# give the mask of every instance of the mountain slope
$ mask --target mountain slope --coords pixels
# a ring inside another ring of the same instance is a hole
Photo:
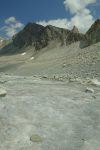
[[[85,35],[78,33],[78,31],[76,27],[74,27],[71,31],[69,30],[58,28],[50,25],[45,27],[32,23],[27,24],[27,26],[20,32],[14,36],[12,41],[5,47],[1,49],[0,53],[2,54],[2,57],[0,57],[0,72],[12,73],[16,75],[16,74],[21,75],[35,75],[46,76],[44,75],[51,76],[65,76],[69,78],[72,77],[76,78],[81,77],[99,77],[100,75],[100,68],[99,70],[100,62],[100,44],[99,40],[100,36],[99,27],[99,21],[97,20],[92,26],[89,31]],[[88,45],[82,45],[84,47],[80,47],[82,43],[82,42]],[[90,42],[89,40],[89,35],[91,38]],[[93,43],[94,39],[96,39],[95,42],[94,41]]]
[[[100,64],[100,43],[98,43],[96,44],[83,49],[80,49],[79,46],[80,42],[76,43],[67,46],[60,46],[59,44],[54,42],[55,43],[53,43],[40,51],[38,51],[34,56],[33,53],[33,49],[30,48],[27,52],[15,55],[8,56],[4,56],[0,57],[0,72],[11,73],[15,75],[30,75],[35,76],[33,75],[39,76],[43,76],[52,77],[56,76],[58,77],[75,78],[79,78],[87,77],[91,78],[96,77],[100,78],[100,68],[99,70]],[[53,44],[54,46],[54,47],[52,46]]]
[[[29,46],[33,46],[33,49],[36,51],[41,49],[49,45],[50,42],[53,41],[60,43],[62,45],[68,45],[74,42],[76,42],[84,39],[84,35],[75,31],[76,29],[76,28],[72,31],[65,29],[59,28],[49,25],[45,27],[44,26],[33,23],[28,23],[24,28],[24,29],[14,36],[11,43],[2,49],[0,50],[0,54],[10,54],[22,52],[23,50]]]

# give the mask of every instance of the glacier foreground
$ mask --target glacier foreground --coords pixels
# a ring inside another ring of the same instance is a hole
[[[99,85],[87,84],[83,84],[76,82],[64,82],[38,78],[34,77],[13,76],[5,75],[0,75],[0,87],[5,89],[8,93],[4,97],[0,97],[0,150],[99,150],[100,148],[100,90]],[[86,91],[87,87],[89,89],[93,89],[93,92]]]

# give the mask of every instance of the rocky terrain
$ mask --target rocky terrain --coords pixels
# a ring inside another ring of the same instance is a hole
[[[1,38],[0,39],[0,150],[99,150],[100,148],[100,100],[100,38],[100,20],[97,20],[85,34],[81,34],[75,26],[70,30],[58,28],[50,25],[45,27],[32,23],[28,23],[24,28],[24,29],[14,36],[11,40],[7,41]]]
[[[59,28],[49,25],[45,27],[44,26],[33,23],[28,23],[24,28],[24,29],[14,36],[11,41],[0,49],[0,53],[1,57],[0,58],[0,72],[11,73],[19,75],[34,75],[50,77],[49,76],[53,77],[56,76],[66,78],[75,78],[82,77],[80,78],[88,77],[92,78],[94,77],[99,78],[100,74],[99,68],[100,62],[100,51],[99,53],[100,47],[100,35],[100,21],[99,19],[95,21],[95,22],[86,33],[87,34],[83,34],[79,33],[79,31],[75,25],[72,30],[70,30]]]

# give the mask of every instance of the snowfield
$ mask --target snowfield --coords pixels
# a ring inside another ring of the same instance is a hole
[[[99,85],[93,85],[81,84],[77,82],[67,82],[55,81],[33,77],[14,76],[4,75],[0,75],[0,88],[6,89],[7,93],[5,96],[0,97],[0,150],[100,150],[100,90]],[[87,88],[93,89],[94,92],[86,92]]]

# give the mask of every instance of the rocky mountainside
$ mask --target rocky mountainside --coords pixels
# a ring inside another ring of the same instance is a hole
[[[93,44],[95,44],[99,42],[100,42],[100,19],[99,19],[94,22],[94,23],[86,33],[85,35],[85,39],[84,37],[85,41],[84,39],[81,44],[82,44],[84,48],[85,47],[89,46]]]
[[[100,41],[100,19],[99,19],[95,21],[95,22],[86,33],[86,34],[79,33],[79,31],[77,27],[75,25],[72,30],[65,29],[56,27],[51,25],[49,25],[45,27],[41,25],[34,23],[29,23],[25,26],[23,30],[18,33],[13,37],[11,42],[5,46],[1,46],[0,50],[0,54],[7,54],[5,55],[12,54],[20,53],[23,51],[27,51],[27,49],[30,45],[32,48],[34,52],[35,50],[35,52],[48,46],[52,41],[54,42],[58,42],[61,46],[66,45],[66,46],[75,42],[80,41],[80,48],[83,48],[91,45],[96,43]]]
[[[70,32],[70,30],[59,28],[49,25],[45,27],[41,25],[35,24],[37,23],[28,23],[24,28],[24,29],[14,36],[11,43],[2,49],[1,49],[0,53],[3,54],[20,52],[23,48],[24,49],[29,46],[33,46],[35,50],[38,50],[43,48],[47,46],[48,46],[51,41],[55,41],[61,44],[62,45],[67,45],[84,39],[84,35],[80,33],[79,32],[77,28],[75,26]]]

